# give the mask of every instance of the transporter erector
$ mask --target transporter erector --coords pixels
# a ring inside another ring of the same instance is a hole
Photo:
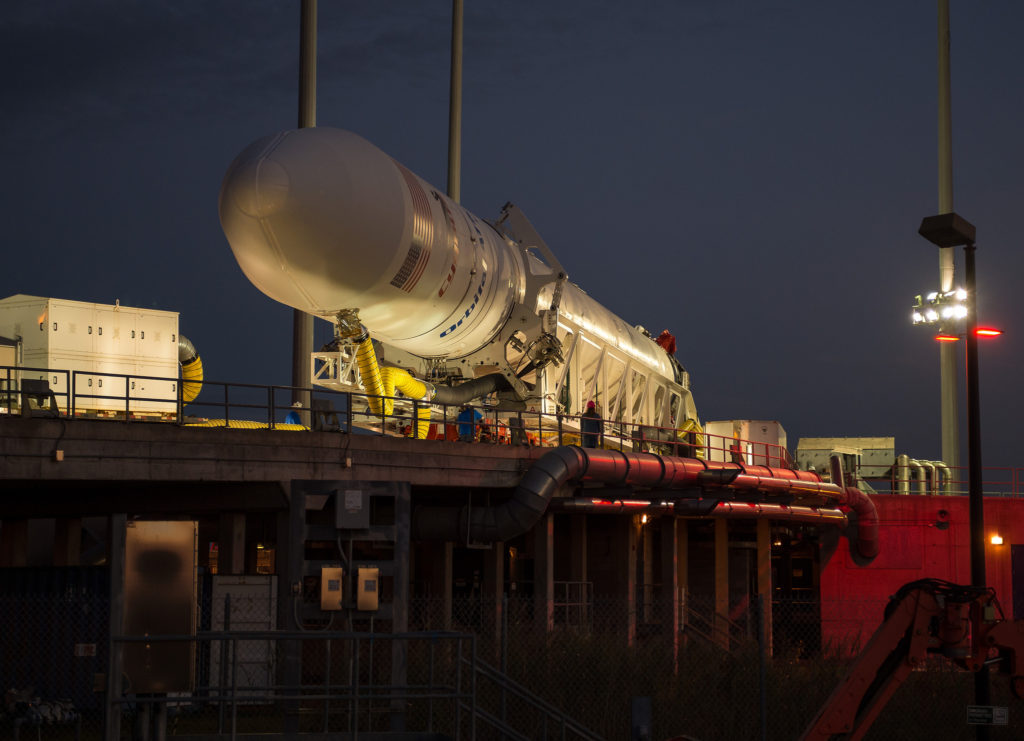
[[[396,389],[417,400],[454,405],[487,396],[499,409],[576,416],[594,399],[603,418],[624,424],[684,430],[700,429],[685,369],[641,327],[629,325],[568,280],[567,272],[517,207],[507,203],[494,223],[478,218],[360,136],[343,130],[320,127],[285,131],[254,141],[234,160],[224,177],[219,200],[220,221],[237,261],[250,282],[273,299],[334,323],[336,340],[330,352],[314,353],[313,383],[391,397]],[[416,434],[424,435],[427,406]]]

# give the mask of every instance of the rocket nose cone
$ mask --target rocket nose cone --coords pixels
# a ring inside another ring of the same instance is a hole
[[[261,153],[237,163],[227,175],[222,186],[222,197],[234,205],[242,213],[255,218],[266,218],[278,211],[287,201],[290,183],[287,171],[280,164]]]

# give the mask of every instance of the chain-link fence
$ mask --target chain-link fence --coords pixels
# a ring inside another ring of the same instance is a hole
[[[781,741],[798,738],[841,680],[869,635],[845,632],[832,615],[881,615],[884,605],[829,604],[825,622],[818,602],[776,601],[762,619],[754,600],[718,615],[713,600],[692,598],[667,604],[641,595],[631,604],[594,597],[587,588],[565,588],[550,606],[522,596],[471,595],[449,601],[421,597],[410,602],[409,634],[396,640],[390,633],[364,633],[369,624],[337,614],[335,620],[302,623],[307,630],[287,633],[270,629],[281,623],[275,590],[268,579],[243,580],[228,595],[201,588],[197,637],[179,644],[194,678],[184,692],[138,693],[126,673],[121,697],[112,704],[122,738],[139,737],[141,727],[160,718],[169,736],[253,733],[360,733],[401,728],[462,738],[585,738],[628,739],[632,698],[651,697],[654,741],[686,736],[703,741],[764,738]],[[89,577],[53,587],[49,595],[21,593],[9,582],[0,598],[0,674],[7,694],[0,737],[43,738],[103,738],[107,658],[108,606],[102,568]],[[867,739],[918,738],[971,739],[975,733],[966,721],[966,706],[974,703],[973,675],[938,657],[911,673],[875,723]],[[1010,726],[992,728],[992,739],[1015,739],[1023,703],[1011,697],[1004,678],[992,676],[993,704],[1010,708]],[[153,645],[164,638],[118,641],[124,647]]]

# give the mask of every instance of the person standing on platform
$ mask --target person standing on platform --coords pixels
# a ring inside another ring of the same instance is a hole
[[[596,403],[592,400],[587,402],[586,411],[582,414],[581,419],[582,446],[586,448],[594,448],[598,447],[600,433],[601,431],[601,418],[596,409]]]
[[[459,439],[464,442],[471,442],[475,441],[478,429],[478,421],[484,416],[475,408],[467,405],[462,408],[457,418]]]

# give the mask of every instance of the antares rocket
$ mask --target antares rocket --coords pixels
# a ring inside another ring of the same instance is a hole
[[[504,407],[576,415],[593,399],[606,420],[675,428],[698,422],[685,371],[644,329],[628,324],[568,281],[565,270],[522,213],[509,203],[493,224],[478,218],[357,134],[320,126],[282,132],[254,141],[229,165],[218,202],[222,226],[239,265],[252,283],[269,297],[343,327],[354,315],[381,344],[384,364],[396,350],[419,359],[417,376],[428,382],[455,383],[485,376],[502,380],[474,391],[498,391]]]

